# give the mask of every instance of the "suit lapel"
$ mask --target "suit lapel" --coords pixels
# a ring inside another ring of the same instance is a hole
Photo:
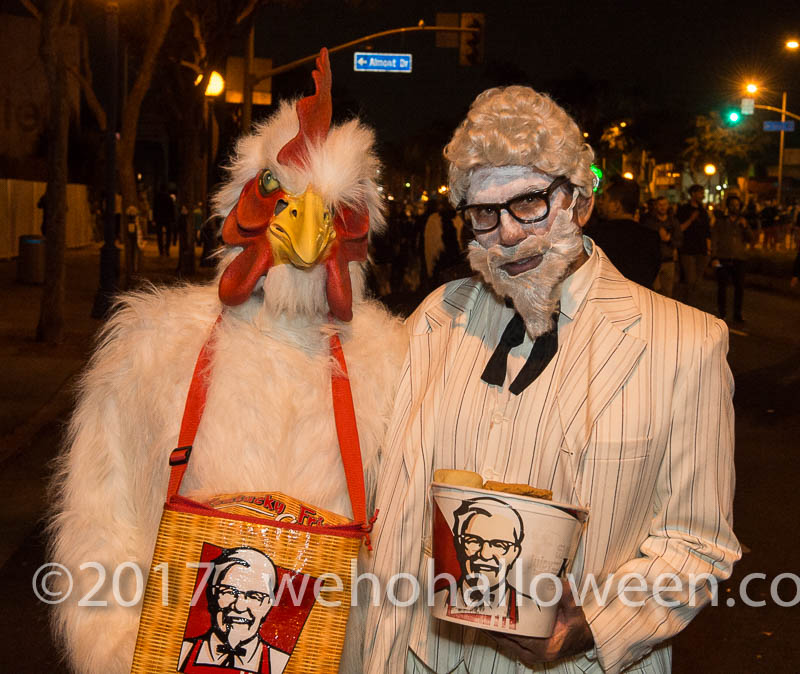
[[[559,360],[555,376],[557,384],[555,405],[561,422],[565,449],[573,468],[573,478],[577,478],[577,471],[587,450],[593,426],[600,415],[631,374],[646,347],[645,341],[627,332],[642,316],[630,293],[628,283],[601,252],[597,273],[591,284],[585,301],[574,319],[563,356]]]

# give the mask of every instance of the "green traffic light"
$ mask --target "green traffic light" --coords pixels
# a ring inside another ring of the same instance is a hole
[[[740,115],[737,111],[732,111],[728,113],[728,120],[732,123],[738,123],[740,120]]]
[[[593,192],[597,192],[598,189],[603,177],[603,173],[600,167],[594,164],[590,166],[591,173],[592,172],[596,178],[594,182]]]

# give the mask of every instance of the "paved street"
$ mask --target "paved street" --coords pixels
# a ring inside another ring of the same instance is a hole
[[[800,295],[749,289],[745,296],[746,325],[731,335],[730,363],[736,379],[737,483],[734,526],[747,551],[733,578],[720,589],[720,606],[706,609],[675,642],[675,672],[797,672],[800,666],[797,642],[799,608],[781,608],[768,596],[771,579],[783,572],[800,572],[800,539],[797,535],[796,514],[800,509],[800,443]],[[49,639],[46,607],[35,599],[31,587],[32,574],[45,560],[41,519],[51,503],[46,483],[49,466],[59,444],[71,398],[72,377],[86,357],[97,323],[88,318],[97,278],[96,250],[70,252],[68,330],[66,345],[57,349],[33,342],[40,289],[15,283],[13,262],[0,262],[2,291],[0,355],[4,378],[0,391],[3,408],[0,414],[0,567],[5,610],[0,613],[0,672],[65,672]],[[151,242],[145,261],[147,275],[169,280],[173,263],[154,257]],[[754,609],[743,605],[739,591],[740,580],[750,573],[764,573],[766,581],[754,580],[747,589],[751,599],[766,599],[766,606]],[[795,584],[787,580],[780,585],[781,596],[789,602],[800,590]],[[703,309],[712,309],[714,284],[703,282]]]

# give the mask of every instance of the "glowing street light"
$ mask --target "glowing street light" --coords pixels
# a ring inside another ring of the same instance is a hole
[[[786,49],[794,50],[798,49],[799,46],[800,48],[800,43],[798,40],[794,39],[789,39],[785,44]]]
[[[754,83],[750,82],[752,83],[747,83],[746,87],[745,88],[747,92],[751,94],[755,94],[758,90],[758,86]]]
[[[707,176],[711,176],[715,174],[717,170],[716,166],[713,164],[709,163],[704,166],[704,172]]]
[[[205,96],[210,97],[215,97],[219,95],[224,91],[225,85],[224,78],[217,71],[213,71],[210,76],[208,82],[205,92]],[[199,84],[203,77],[201,73],[195,80],[195,85]]]
[[[628,171],[623,173],[623,178],[627,179],[628,180],[633,180],[634,178],[634,176],[632,172]]]

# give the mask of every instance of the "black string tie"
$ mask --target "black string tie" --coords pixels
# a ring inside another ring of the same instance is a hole
[[[542,373],[554,356],[558,348],[557,320],[559,312],[554,313],[554,321],[555,327],[550,331],[536,338],[534,342],[529,356],[519,373],[509,387],[510,393],[517,395],[523,391]],[[509,351],[522,343],[525,335],[525,326],[522,317],[516,312],[505,328],[498,345],[489,360],[481,376],[482,380],[489,384],[502,387],[504,383],[506,374]]]

